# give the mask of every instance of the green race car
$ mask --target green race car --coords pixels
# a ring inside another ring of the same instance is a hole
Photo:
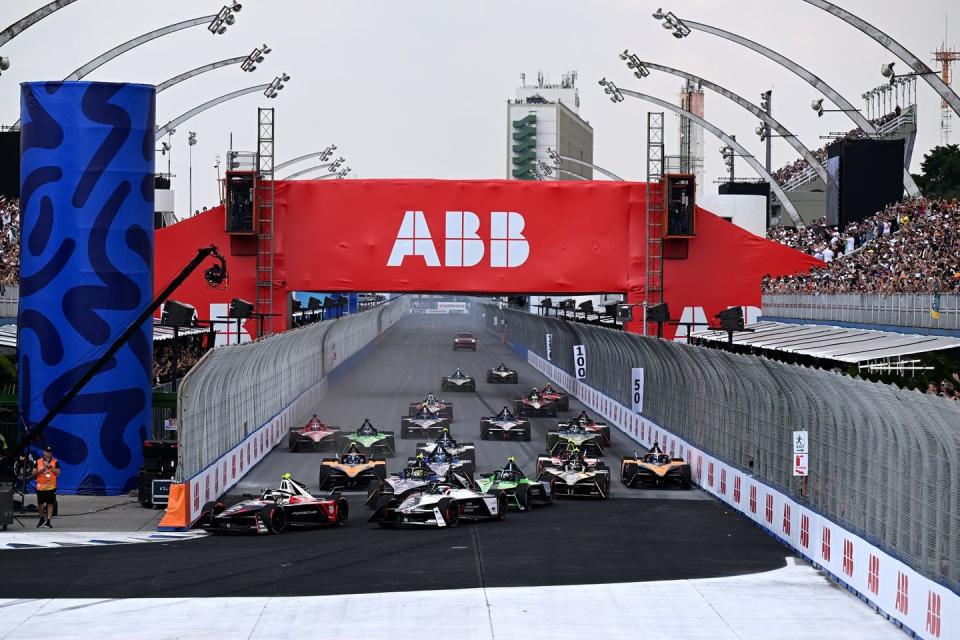
[[[482,474],[476,479],[480,492],[497,496],[501,494],[505,495],[508,507],[523,512],[539,506],[548,506],[552,504],[552,498],[541,483],[528,479],[516,463],[515,458],[510,457],[504,467],[493,472]]]
[[[395,435],[393,431],[382,431],[372,425],[369,419],[365,419],[362,425],[354,432],[341,434],[342,450],[346,451],[354,442],[365,455],[373,455],[385,457],[393,457],[396,451],[395,442]]]

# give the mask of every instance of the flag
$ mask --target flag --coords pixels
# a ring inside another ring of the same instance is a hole
[[[933,295],[931,301],[930,314],[934,320],[939,320],[940,302],[940,293],[936,291]]]

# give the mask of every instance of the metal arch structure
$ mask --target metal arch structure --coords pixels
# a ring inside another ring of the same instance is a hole
[[[562,173],[567,175],[573,178],[571,179],[584,181],[588,179],[578,174],[572,172],[566,169],[559,167],[555,167],[555,169],[558,173]],[[560,178],[556,178],[559,180]]]
[[[570,157],[559,155],[558,157],[565,162],[569,162],[589,168],[598,172],[606,176],[615,181],[625,181],[624,179],[609,171],[603,168],[591,163]]]
[[[919,58],[885,33],[853,14],[825,0],[803,0],[806,2],[823,10],[840,19],[864,33],[896,56],[927,82],[953,110],[956,114],[960,116],[960,96],[931,69]]]
[[[291,180],[296,179],[302,176],[315,171],[332,166],[334,163],[332,162],[323,164],[317,165],[298,171],[283,178],[280,179],[285,180]],[[336,175],[335,174],[328,174],[330,175]]]
[[[0,46],[2,46],[16,37],[24,31],[46,17],[59,10],[77,1],[75,0],[54,0],[10,25],[0,33]]]
[[[178,126],[195,116],[213,107],[233,99],[256,92],[264,91],[270,84],[261,84],[232,92],[219,97],[204,103],[184,113],[161,127],[157,127],[156,138],[162,137]]]
[[[655,104],[676,114],[689,119],[710,132],[736,151],[754,170],[760,176],[769,183],[770,187],[791,219],[797,227],[803,227],[804,225],[795,207],[781,187],[758,161],[743,147],[734,139],[711,123],[677,106],[656,97],[626,89],[620,88],[620,93]]]
[[[324,175],[315,178],[311,178],[311,180],[321,180],[330,178],[339,175],[339,172],[335,172],[331,173],[328,173]]]
[[[796,136],[764,110],[753,103],[719,85],[700,77],[681,70],[645,61],[641,61],[645,67],[657,70],[696,82],[729,99],[759,118],[771,127],[793,147],[807,162],[825,184],[827,181],[826,170],[809,149],[802,144]]]
[[[161,83],[156,86],[156,93],[158,94],[179,83],[188,80],[204,73],[235,64],[240,64],[246,59],[246,55],[211,63],[173,77]]]
[[[788,58],[760,44],[734,33],[700,23],[682,20],[683,24],[691,29],[705,32],[733,42],[750,49],[779,64],[804,80],[821,92],[840,109],[860,128],[866,133],[876,135],[877,129],[868,119],[837,91],[816,75]],[[904,187],[910,196],[915,197],[920,195],[920,191],[906,167],[903,173]]]
[[[293,158],[277,165],[274,170],[279,171],[292,165],[305,160],[315,157],[320,157],[323,153],[323,151],[318,151]],[[319,166],[314,168],[317,169],[321,167]],[[329,166],[329,164],[320,166]]]

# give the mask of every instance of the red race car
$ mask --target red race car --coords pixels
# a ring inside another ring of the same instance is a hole
[[[569,411],[569,396],[565,393],[558,391],[549,383],[540,391],[540,395],[546,400],[555,402],[559,411]]]
[[[330,426],[323,423],[315,414],[308,423],[301,427],[293,427],[289,430],[288,439],[288,446],[290,453],[305,450],[312,450],[319,451],[326,450],[339,452],[341,447],[341,428],[337,426]]]

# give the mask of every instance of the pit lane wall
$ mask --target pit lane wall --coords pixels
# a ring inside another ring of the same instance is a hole
[[[178,395],[178,415],[180,427],[178,469],[167,512],[160,524],[161,531],[189,528],[198,519],[203,505],[227,492],[278,444],[285,442],[289,428],[304,423],[318,408],[326,391],[327,380],[336,369],[346,364],[397,322],[408,308],[407,299],[401,298],[387,304],[353,315],[296,329],[252,343],[221,347],[209,352],[182,380]]]
[[[954,583],[958,573],[956,488],[960,410],[947,403],[933,403],[919,393],[896,393],[904,408],[896,412],[873,393],[855,394],[856,387],[879,386],[828,373],[626,334],[612,330],[569,323],[487,305],[480,316],[488,329],[503,337],[535,367],[645,449],[658,441],[667,453],[690,461],[694,481],[704,490],[747,517],[917,638],[960,638],[960,599]],[[784,433],[786,440],[777,452],[790,468],[792,430],[797,423],[810,432],[811,456],[810,495],[803,497],[799,482],[790,476],[781,485],[774,481],[777,469],[762,454],[772,444],[758,432]],[[850,466],[863,464],[873,487],[860,490],[871,498],[866,510],[883,514],[873,530],[855,527],[843,517],[854,517],[853,494],[842,485],[858,482]],[[851,394],[847,402],[836,402],[827,394],[814,396],[802,411],[792,404],[809,389],[785,387],[791,376],[817,376],[840,388],[834,393]],[[861,402],[874,404],[897,427],[883,446],[870,440],[872,414],[857,413]],[[644,411],[639,415],[619,399],[630,401],[631,367],[645,368]],[[574,343],[587,345],[587,377],[579,382],[571,376]],[[917,526],[919,539],[892,548],[888,541],[901,539],[888,529]],[[939,442],[928,433],[938,417],[952,425],[953,440]],[[903,457],[895,466],[886,467],[888,447],[899,446]],[[751,376],[748,359],[761,368],[767,383]],[[884,504],[892,489],[902,490],[901,503]],[[545,358],[546,333],[552,334],[552,362]],[[736,465],[730,458],[742,452],[752,464]],[[847,448],[853,454],[836,456],[833,447]],[[929,488],[920,478],[926,474],[935,485]],[[935,513],[925,513],[922,502],[929,502]],[[711,446],[704,446],[703,433],[710,433]],[[703,431],[689,422],[703,420]],[[904,412],[913,418],[900,423]]]

